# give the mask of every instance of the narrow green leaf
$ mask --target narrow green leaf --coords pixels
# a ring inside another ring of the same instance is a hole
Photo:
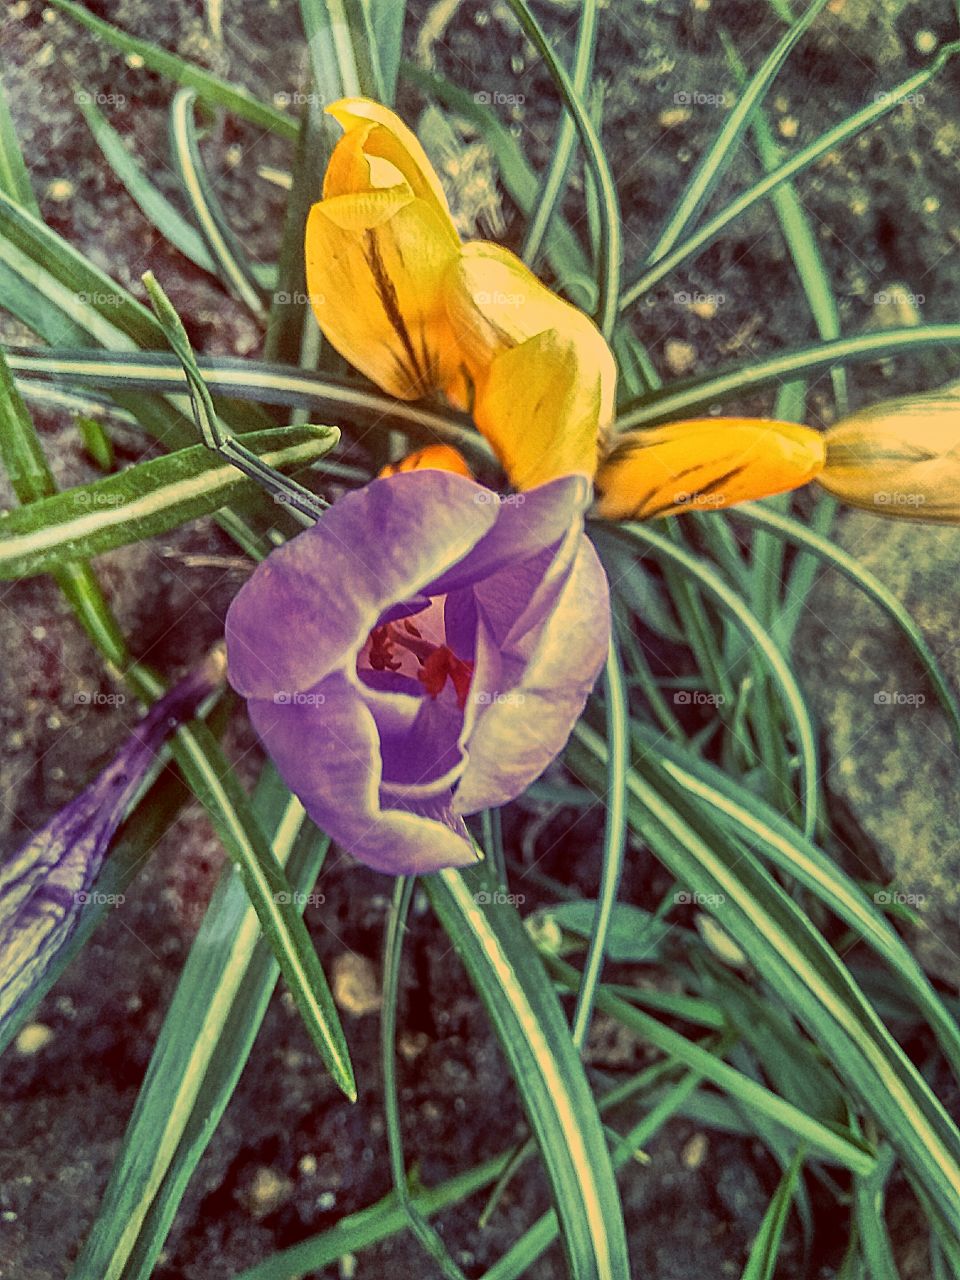
[[[629,524],[620,527],[639,542],[678,565],[712,597],[760,651],[781,693],[796,735],[800,755],[801,787],[803,802],[804,830],[809,836],[815,830],[819,806],[819,777],[817,743],[809,713],[793,673],[773,639],[740,596],[701,558],[695,556],[645,524]]]
[[[782,36],[761,64],[721,127],[713,142],[699,161],[680,198],[672,210],[646,261],[648,265],[655,263],[669,251],[687,228],[693,224],[734,159],[740,142],[759,105],[794,48],[828,0],[813,0],[804,13]]]
[[[620,1201],[597,1110],[559,1003],[513,906],[496,902],[496,887],[490,882],[486,868],[481,865],[466,872],[448,871],[426,877],[423,883],[440,918],[486,1006],[517,1085],[550,1178],[572,1277],[596,1280],[620,1280],[630,1274]]]
[[[130,467],[124,471],[0,515],[0,579],[19,578],[47,572],[77,557],[89,558],[122,545],[152,537],[258,492],[256,485],[201,444]],[[335,428],[305,426],[245,435],[245,443],[266,464],[279,469],[306,467],[334,447],[340,435]]]
[[[228,83],[200,67],[148,41],[140,39],[97,17],[75,0],[50,0],[53,5],[108,46],[126,55],[137,55],[149,69],[196,90],[199,96],[213,106],[221,106],[243,119],[293,141],[297,135],[297,122],[281,112],[264,103],[243,87]]]
[[[75,94],[75,100],[103,155],[115,175],[150,222],[165,238],[198,267],[212,275],[216,275],[216,265],[207,248],[203,238],[196,229],[149,179],[125,145],[122,137],[109,123],[96,106],[92,95],[81,90]]]
[[[76,1280],[95,1275],[110,1280],[144,1273],[142,1266],[128,1267],[145,1223],[191,1124],[212,1134],[217,1119],[199,1099],[204,1089],[209,1094],[214,1075],[224,1075],[236,1082],[275,983],[278,969],[260,935],[258,920],[229,864],[217,887],[180,976],[94,1225],[72,1273]],[[267,769],[252,807],[269,836],[279,865],[286,866],[296,848],[304,811]],[[236,1011],[238,1003],[249,1013],[260,1015],[237,1036]],[[311,856],[306,860],[314,875],[325,847],[311,837]],[[151,1233],[154,1259],[163,1241]],[[306,893],[294,899],[302,914]],[[169,1225],[176,1202],[165,1213]],[[220,1100],[220,1114],[231,1089]]]
[[[343,384],[309,371],[239,359],[199,357],[196,365],[213,394],[246,399],[265,404],[295,404],[322,411],[324,417],[342,416],[348,422],[403,432],[418,440],[451,443],[461,450],[483,470],[491,468],[493,455],[488,445],[462,418]],[[20,351],[9,354],[10,367],[24,376],[52,377],[74,386],[164,392],[185,389],[185,376],[177,359],[165,353],[110,353],[63,351],[37,354]]]
[[[872,332],[784,352],[752,364],[740,364],[727,370],[690,380],[679,388],[675,386],[624,405],[616,424],[617,430],[624,431],[690,416],[691,411],[704,409],[716,403],[724,403],[796,377],[829,369],[839,363],[870,361],[923,350],[928,347],[955,347],[960,345],[960,324],[939,324]]]
[[[956,742],[960,747],[960,704],[935,654],[929,645],[922,631],[906,608],[880,580],[854,557],[801,522],[772,509],[766,504],[747,504],[731,510],[731,516],[775,533],[809,551],[818,559],[842,574],[880,607],[900,629],[926,671],[942,707],[950,722]]]
[[[561,200],[566,183],[576,134],[575,124],[566,112],[560,121],[549,166],[542,178],[532,217],[526,229],[521,255],[528,264],[534,265],[538,257],[551,221]],[[586,95],[591,83],[598,28],[598,0],[585,0],[581,7],[571,82],[573,90],[581,99]]]
[[[35,215],[39,215],[39,209],[30,182],[29,175],[21,150],[7,100],[6,92],[0,76],[0,189],[14,201]]]
[[[232,294],[247,306],[258,319],[265,320],[264,292],[246,259],[246,254],[229,225],[206,175],[196,134],[194,109],[197,94],[192,88],[182,88],[175,94],[170,110],[170,139],[172,158],[183,189],[210,255],[216,264],[219,274]]]
[[[792,1199],[795,1193],[803,1160],[802,1148],[797,1154],[781,1181],[769,1205],[751,1249],[741,1280],[773,1280],[779,1253]]]
[[[619,297],[622,247],[622,233],[619,200],[606,153],[586,106],[538,21],[525,0],[506,0],[522,28],[540,54],[577,131],[591,173],[597,189],[600,230],[597,261],[598,296],[595,314],[598,326],[607,339],[611,339],[616,320]]]
[[[820,136],[731,202],[705,223],[693,234],[650,267],[623,294],[620,305],[621,310],[627,309],[682,262],[691,259],[717,237],[731,222],[777,187],[811,165],[824,154],[873,124],[911,94],[915,94],[936,75],[960,49],[960,41],[943,45],[930,65],[914,74],[882,95],[877,95],[873,103],[852,114]]]

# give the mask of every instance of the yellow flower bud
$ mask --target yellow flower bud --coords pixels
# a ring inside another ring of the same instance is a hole
[[[885,516],[924,522],[960,523],[960,396],[936,395],[910,398],[880,403],[843,419],[826,432],[826,463],[817,483],[844,502]]]
[[[803,425],[763,419],[705,418],[626,433],[616,440],[600,467],[596,483],[597,493],[594,514],[602,518],[642,520],[681,513],[690,509],[714,510],[786,491],[807,483],[822,469],[824,458],[823,435]]]

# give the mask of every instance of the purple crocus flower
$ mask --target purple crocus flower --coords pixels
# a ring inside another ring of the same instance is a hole
[[[401,875],[466,864],[476,857],[463,816],[513,800],[559,754],[582,710],[606,654],[610,623],[607,580],[582,525],[590,485],[574,474],[506,499],[452,472],[422,470],[381,478],[339,500],[317,524],[269,555],[237,595],[227,616],[228,675],[235,689],[247,698],[253,724],[287,784],[317,823],[352,854],[375,869]]]
[[[222,649],[216,650],[153,705],[107,767],[72,801],[45,823],[15,855],[0,866],[0,1035],[18,1003],[37,985],[50,963],[72,933],[116,831],[164,740],[179,723],[191,717],[199,704],[222,681],[224,661]]]

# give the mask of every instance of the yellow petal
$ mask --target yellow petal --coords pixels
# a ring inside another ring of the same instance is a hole
[[[545,287],[513,253],[489,241],[465,244],[445,280],[446,305],[454,335],[476,388],[474,414],[477,426],[493,446],[514,486],[524,488],[561,474],[577,471],[594,476],[598,445],[613,416],[617,367],[605,341],[589,317]]]
[[[960,523],[960,396],[933,395],[881,403],[843,419],[826,432],[826,464],[817,482],[842,501],[885,516],[927,522]]]
[[[396,462],[384,466],[377,475],[382,478],[405,472],[428,469],[451,472],[472,479],[473,474],[463,455],[454,447],[444,444],[433,444],[412,452]]]
[[[546,287],[517,256],[498,244],[482,241],[466,243],[446,283],[447,306],[470,372],[481,375],[496,354],[548,330],[556,330],[575,345],[579,362],[600,376],[603,396],[604,425],[612,419],[617,369],[611,352],[596,326],[584,313]]]
[[[513,486],[521,491],[577,471],[592,479],[598,462],[598,427],[602,394],[599,374],[579,367],[575,342],[551,329],[497,355],[476,385],[474,408],[475,424],[493,448]]]
[[[344,128],[345,134],[334,150],[324,184],[324,197],[346,194],[392,186],[398,181],[405,181],[414,195],[432,205],[454,230],[448,204],[441,184],[422,146],[414,134],[393,111],[370,99],[357,97],[340,99],[325,109]],[[366,172],[357,162],[360,151],[371,162]],[[342,146],[345,153],[336,157]],[[367,185],[355,185],[360,180]]]
[[[306,231],[306,275],[311,302],[323,335],[352,364],[388,392],[402,399],[416,399],[448,386],[462,388],[463,370],[444,305],[442,282],[459,249],[456,235],[433,206],[402,187],[386,190],[324,199],[311,208]]]
[[[647,519],[695,509],[713,510],[793,489],[810,481],[823,468],[825,448],[822,434],[798,424],[768,420],[707,418],[627,433],[618,439],[599,469],[594,514],[607,519]]]

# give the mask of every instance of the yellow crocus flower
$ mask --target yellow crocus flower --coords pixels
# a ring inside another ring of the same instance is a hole
[[[306,233],[306,274],[311,303],[323,335],[352,364],[388,392],[407,401],[443,390],[456,405],[467,402],[460,352],[453,341],[442,289],[444,276],[459,254],[460,242],[440,183],[416,137],[391,110],[364,98],[344,98],[326,109],[345,129],[331,156],[324,180],[323,197],[310,211]]]
[[[858,412],[838,422],[826,432],[826,465],[817,479],[820,485],[843,502],[889,517],[936,523],[960,523],[960,395],[934,395],[884,402]]]
[[[513,485],[522,490],[575,471],[594,477],[605,430],[613,418],[616,369],[610,349],[590,319],[541,283],[518,258],[498,245],[482,242],[461,245],[440,183],[416,137],[390,109],[365,98],[346,98],[326,109],[345,129],[329,160],[321,199],[310,211],[306,237],[307,282],[315,315],[326,338],[348,360],[384,390],[406,400],[441,392],[460,409],[472,405],[476,425],[493,447]]]
[[[625,434],[616,440],[602,463],[596,480],[597,496],[593,514],[603,518],[643,520],[697,509],[714,510],[790,490],[808,482],[823,469],[825,450],[823,434],[805,426],[765,419],[709,418],[679,422]]]

